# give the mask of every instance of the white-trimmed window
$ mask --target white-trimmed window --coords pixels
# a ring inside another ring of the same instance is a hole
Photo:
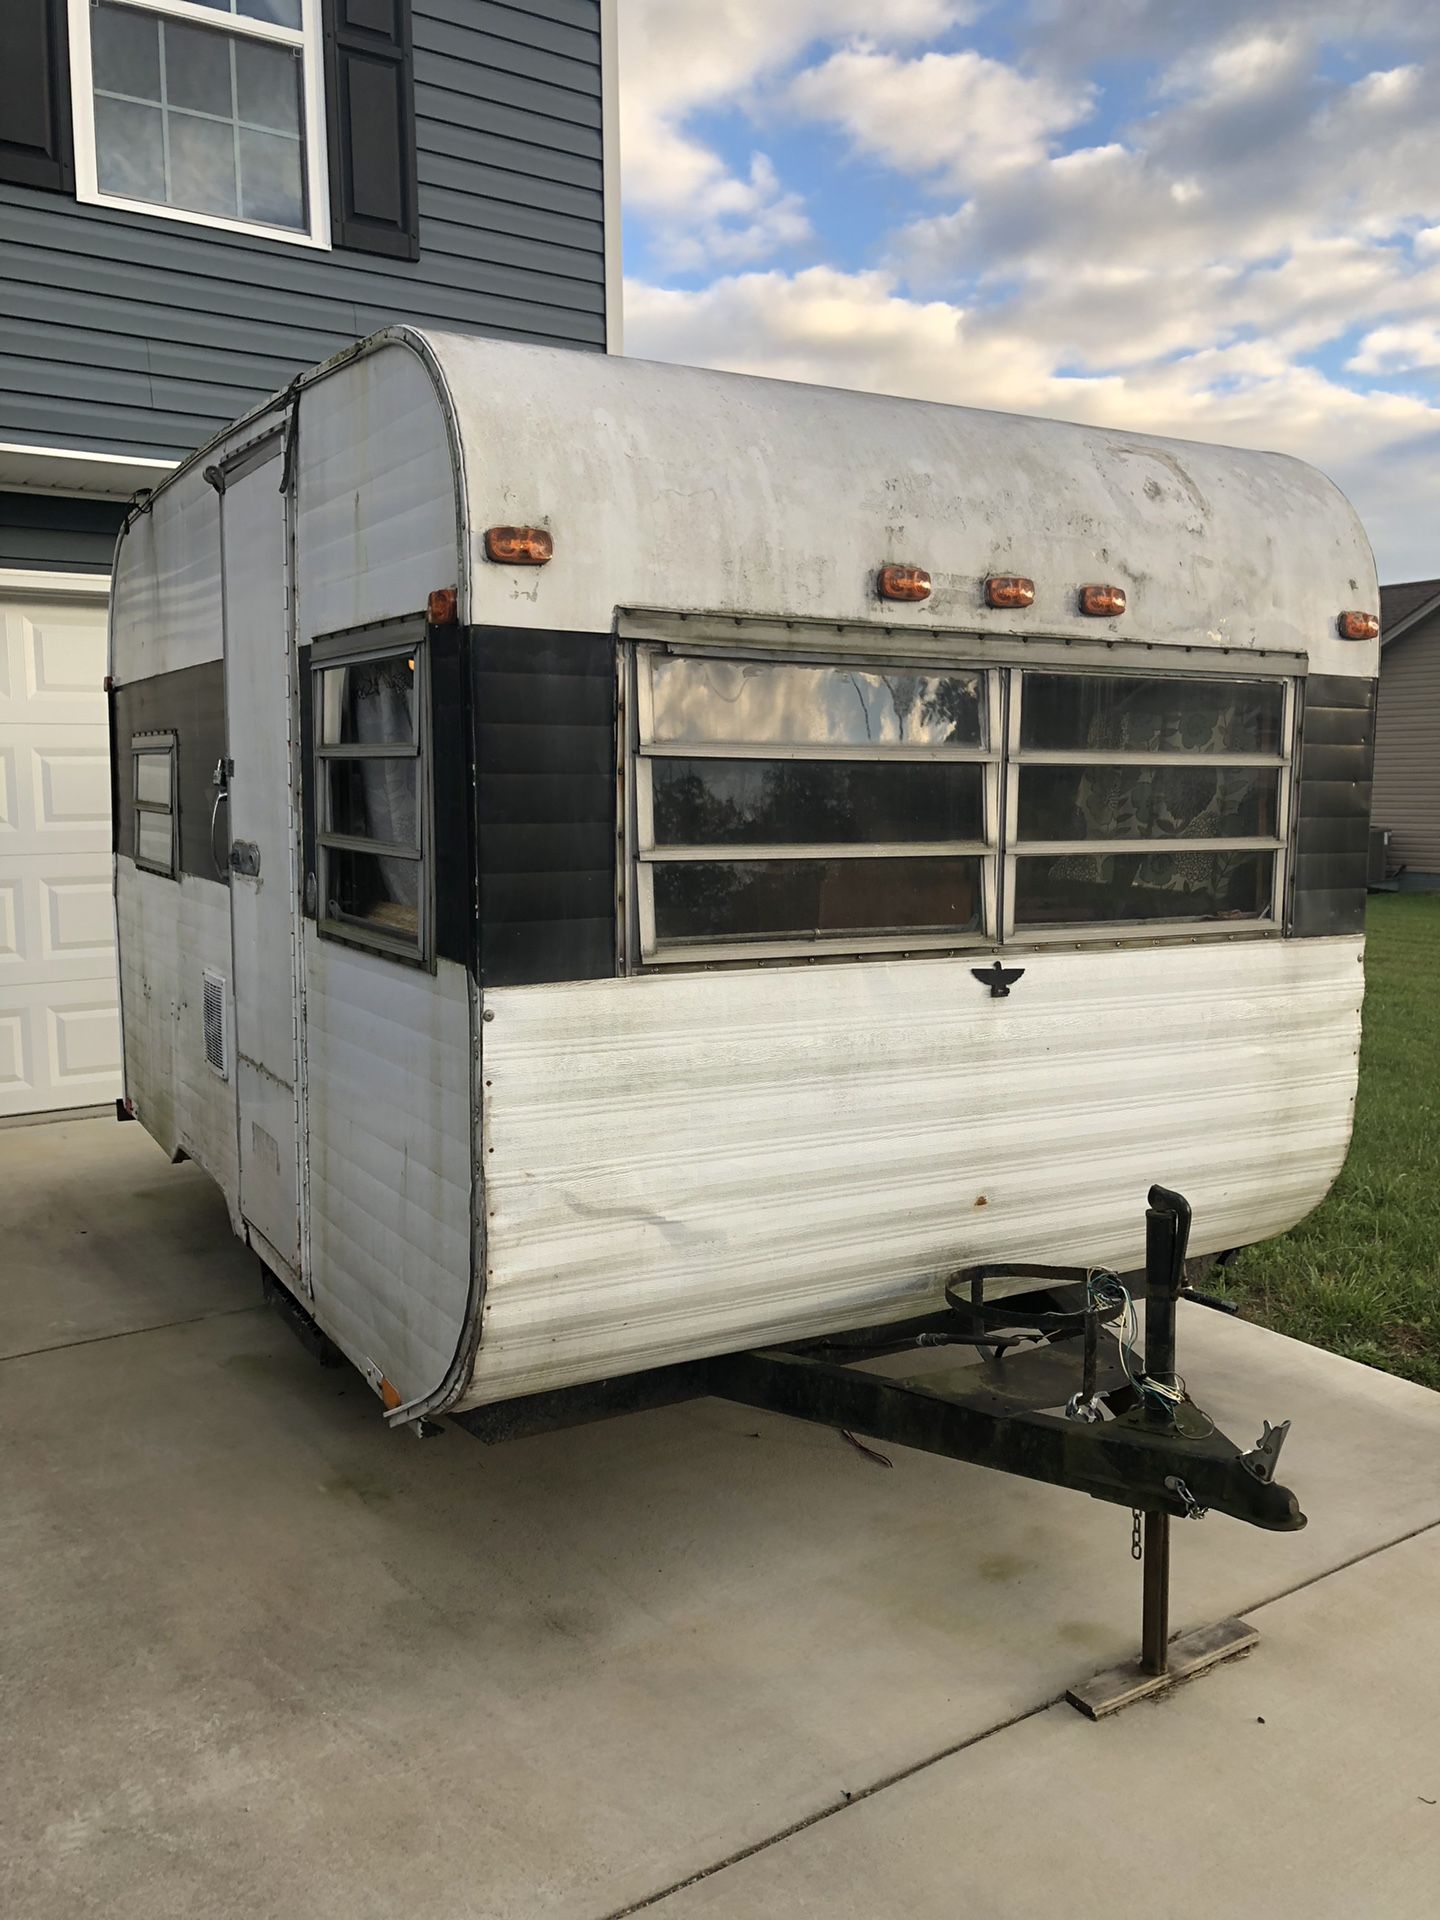
[[[77,196],[84,201],[308,245],[328,246],[329,225],[318,0],[70,0]]]
[[[178,876],[178,824],[176,742],[173,732],[132,735],[134,814],[134,859],[137,867],[172,879]]]
[[[636,659],[636,816],[640,953],[644,961],[679,961],[961,944],[993,925],[998,819],[998,677],[982,669],[725,660],[641,647]]]
[[[1198,930],[1274,930],[1282,926],[1291,799],[1295,688],[1291,679],[1042,669],[966,664],[737,659],[640,644],[633,665],[633,915],[627,936],[641,965],[1193,934]]]

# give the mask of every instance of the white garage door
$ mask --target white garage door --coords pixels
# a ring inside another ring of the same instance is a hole
[[[120,1054],[111,885],[108,741],[104,678],[106,667],[105,601],[93,595],[27,595],[0,588],[0,1117],[111,1101],[120,1089]]]

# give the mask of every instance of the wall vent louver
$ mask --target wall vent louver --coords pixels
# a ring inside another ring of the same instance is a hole
[[[206,969],[203,978],[203,1029],[205,1057],[208,1063],[222,1079],[229,1078],[226,1045],[226,979],[221,975]]]

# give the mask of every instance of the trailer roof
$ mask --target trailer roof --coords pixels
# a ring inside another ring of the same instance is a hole
[[[1373,557],[1357,515],[1329,478],[1290,456],[606,355],[398,327],[377,334],[294,384],[300,393],[373,353],[368,378],[383,381],[386,351],[419,353],[435,381],[454,447],[471,570],[461,585],[471,621],[577,632],[609,628],[617,609],[972,633],[1025,634],[1307,654],[1314,671],[1374,674],[1379,644],[1339,639],[1337,614],[1380,607]],[[496,565],[483,558],[486,527],[521,524],[550,529],[555,558],[543,568]],[[876,599],[875,574],[888,561],[925,567],[935,586],[927,602],[905,606]],[[982,583],[991,574],[1021,574],[1036,581],[1035,605],[1020,614],[987,608]],[[1123,586],[1129,610],[1116,621],[1081,615],[1077,589],[1088,582]]]
[[[1373,644],[1338,641],[1335,620],[1342,608],[1379,609],[1373,558],[1356,514],[1329,479],[1293,458],[953,406],[472,337],[412,335],[439,367],[460,428],[472,538],[472,619],[563,628],[592,627],[619,606],[758,615],[931,628],[1049,632],[1094,638],[1110,624],[1078,613],[1077,587],[1090,581],[1124,586],[1130,609],[1114,630],[1128,639],[1302,651],[1326,671],[1374,672]],[[487,525],[542,524],[554,533],[555,560],[541,571],[487,565],[477,544]],[[930,601],[886,609],[875,597],[875,570],[890,560],[926,567],[935,582]],[[1032,576],[1037,600],[1026,614],[998,613],[984,606],[983,578],[994,573]]]

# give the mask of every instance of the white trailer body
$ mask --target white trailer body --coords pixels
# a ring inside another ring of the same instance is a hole
[[[1370,748],[1378,642],[1343,637],[1339,616],[1379,605],[1372,558],[1355,514],[1326,479],[1292,459],[872,396],[397,328],[317,370],[189,461],[129,518],[116,555],[111,644],[117,906],[127,1101],[164,1149],[202,1164],[225,1192],[235,1230],[369,1378],[395,1421],[923,1312],[959,1266],[1020,1259],[1140,1266],[1145,1191],[1160,1180],[1190,1196],[1197,1253],[1281,1233],[1321,1200],[1345,1159],[1356,1085]],[[548,563],[487,558],[487,529],[548,534]],[[929,597],[908,603],[877,597],[887,563],[926,569]],[[987,580],[1032,579],[1031,605],[989,605]],[[1086,585],[1123,588],[1124,614],[1083,613]],[[980,973],[1021,969],[1003,997]]]

